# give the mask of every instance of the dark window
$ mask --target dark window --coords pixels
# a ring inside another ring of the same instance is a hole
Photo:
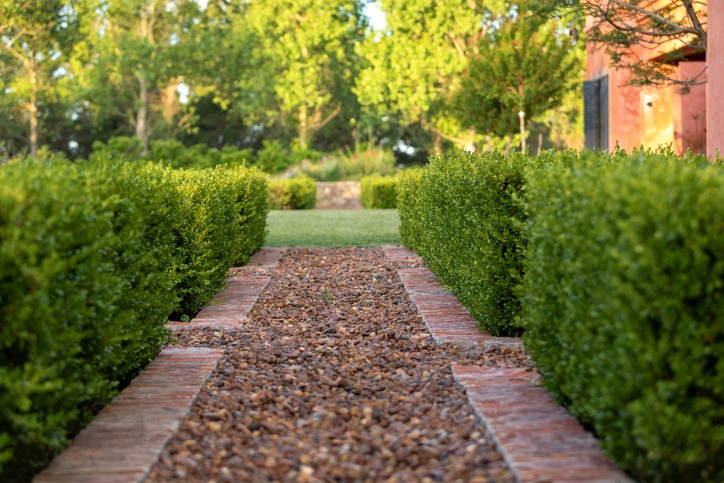
[[[585,149],[608,149],[608,75],[594,80],[584,81],[583,87],[584,105],[584,127]]]

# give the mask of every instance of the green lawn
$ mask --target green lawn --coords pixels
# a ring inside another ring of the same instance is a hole
[[[398,210],[392,209],[383,210],[296,210],[284,211],[270,210],[267,222],[269,233],[264,245],[271,247],[326,247],[355,246],[400,245]]]

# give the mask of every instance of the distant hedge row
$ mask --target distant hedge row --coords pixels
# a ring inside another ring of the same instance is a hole
[[[316,204],[316,183],[314,179],[306,175],[299,175],[293,178],[281,179],[273,179],[268,182],[268,201],[270,209],[277,210],[312,209]]]
[[[366,176],[361,179],[360,184],[360,201],[363,208],[370,209],[393,209],[397,207],[397,185],[398,181],[396,177],[370,176]]]
[[[225,284],[225,273],[232,264],[245,261],[264,242],[266,218],[266,179],[260,171],[245,168],[217,169],[194,172],[175,171],[154,165],[107,162],[78,165],[67,163],[35,163],[0,166],[0,479],[26,480],[64,446],[77,431],[159,352],[168,335],[164,325],[170,314],[191,315],[200,309]]]
[[[681,159],[666,153],[639,152],[616,154],[550,153],[537,157],[459,154],[433,159],[427,169],[402,174],[398,203],[403,242],[418,251],[468,307],[484,328],[499,334],[515,334],[525,330],[524,339],[548,387],[569,410],[595,431],[605,449],[627,472],[644,481],[724,481],[724,422],[724,170],[701,157]]]

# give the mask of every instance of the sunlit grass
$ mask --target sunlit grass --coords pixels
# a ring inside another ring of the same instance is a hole
[[[271,247],[326,247],[392,245],[400,245],[398,210],[388,209],[386,210],[314,210],[270,211],[267,222],[269,233],[264,245]]]

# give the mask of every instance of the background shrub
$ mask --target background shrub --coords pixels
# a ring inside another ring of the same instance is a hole
[[[300,175],[293,178],[284,179],[270,180],[268,186],[268,204],[271,209],[282,209],[286,210],[297,209],[313,209],[316,203],[316,183],[310,176]]]
[[[642,481],[723,481],[724,473],[724,363],[724,178],[721,168],[709,166],[704,158],[689,160],[638,152],[621,162],[621,153],[611,157],[602,155],[594,162],[580,162],[528,173],[526,200],[528,248],[525,279],[521,292],[526,346],[544,377],[543,382],[579,419],[593,428],[607,451],[626,469]]]
[[[397,178],[376,176],[366,176],[360,181],[361,201],[363,207],[369,209],[393,209],[397,207]]]
[[[393,152],[380,149],[368,149],[362,151],[349,153],[339,152],[326,155],[315,158],[311,157],[304,158],[300,163],[290,167],[287,171],[287,175],[292,176],[299,174],[304,174],[311,177],[317,181],[333,182],[338,181],[358,181],[367,176],[393,176],[397,171]]]

